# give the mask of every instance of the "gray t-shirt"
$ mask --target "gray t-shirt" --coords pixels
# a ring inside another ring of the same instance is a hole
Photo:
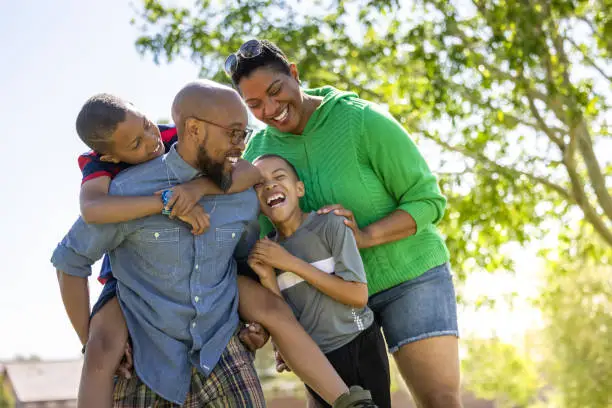
[[[367,307],[359,309],[341,303],[324,294],[295,274],[291,272],[277,270],[277,280],[282,293],[287,302],[292,308],[298,320],[325,354],[344,346],[351,341],[373,323],[373,312]],[[333,214],[318,215],[311,212],[307,218],[294,234],[285,240],[274,239],[293,255],[309,263],[324,272],[336,275],[344,280],[366,283],[366,275],[353,233],[343,222],[344,218]]]

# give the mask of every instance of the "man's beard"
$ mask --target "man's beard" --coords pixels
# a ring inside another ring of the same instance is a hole
[[[207,153],[203,146],[198,146],[197,163],[197,168],[203,173],[223,190],[227,190],[232,183],[232,172],[225,172],[225,162],[220,163],[214,162]]]

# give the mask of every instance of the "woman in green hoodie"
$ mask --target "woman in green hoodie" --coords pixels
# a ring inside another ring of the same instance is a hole
[[[329,86],[310,90],[300,88],[298,71],[278,47],[268,41],[249,40],[226,59],[225,70],[255,116],[268,126],[252,137],[243,156],[252,161],[262,154],[278,154],[290,161],[296,168],[307,192],[301,203],[303,211],[335,212],[346,217],[346,223],[354,232],[366,269],[370,297],[369,303],[383,329],[389,350],[393,355],[406,382],[421,407],[460,407],[459,385],[458,334],[455,295],[449,263],[449,253],[436,225],[443,216],[446,202],[426,162],[404,128],[386,111],[373,103],[360,99],[354,93],[342,92]],[[265,224],[262,232],[270,231]]]

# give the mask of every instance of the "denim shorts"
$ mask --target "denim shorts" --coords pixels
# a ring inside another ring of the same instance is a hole
[[[389,352],[394,354],[402,345],[428,338],[448,335],[459,336],[457,318],[457,306],[453,282],[449,263],[445,263],[429,270],[420,276],[396,286],[371,296],[368,304],[375,314],[376,320],[383,329]]]
[[[116,297],[117,281],[113,276],[109,277],[104,285],[102,290],[98,299],[92,308],[90,319],[109,301],[115,297]]]

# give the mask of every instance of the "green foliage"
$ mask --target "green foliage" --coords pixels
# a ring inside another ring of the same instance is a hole
[[[0,408],[9,408],[14,407],[14,403],[11,398],[6,391],[4,380],[3,373],[0,372]]]
[[[612,155],[604,153],[612,147],[612,12],[611,0],[559,0],[551,1],[485,0],[457,1],[437,0],[316,0],[307,6],[288,0],[197,0],[192,8],[171,7],[157,0],[144,0],[134,23],[143,29],[135,45],[141,54],[151,54],[156,63],[187,57],[201,67],[201,75],[223,82],[227,80],[222,71],[223,60],[245,40],[256,37],[275,41],[298,65],[304,86],[332,85],[357,92],[363,98],[383,104],[418,141],[430,165],[438,172],[442,189],[449,199],[447,216],[441,223],[460,280],[473,270],[513,271],[512,261],[506,248],[509,243],[542,246],[541,239],[556,238],[559,246],[541,254],[552,262],[541,301],[537,304],[547,320],[545,334],[548,363],[538,369],[555,388],[553,405],[596,407],[609,405],[609,391],[601,390],[602,381],[612,384],[609,307],[609,270],[592,268],[593,263],[608,264],[612,261]],[[540,381],[532,361],[514,348],[494,340],[489,343],[471,343],[471,356],[464,365],[471,387],[488,396],[503,395],[502,402],[522,407],[530,402]]]
[[[569,227],[562,234],[556,250],[542,254],[549,257],[548,265],[543,275],[542,288],[534,303],[535,309],[532,313],[539,313],[543,321],[543,326],[533,327],[526,334],[521,349],[496,339],[464,339],[462,344],[467,347],[467,356],[462,362],[462,374],[465,386],[481,398],[494,399],[499,406],[536,408],[543,407],[573,408],[577,407],[606,408],[612,406],[612,341],[612,285],[610,260],[612,256],[612,250],[598,244],[589,225],[576,228]]]
[[[317,0],[303,13],[294,2],[284,0],[234,1],[219,2],[199,0],[193,8],[170,7],[157,0],[144,0],[137,23],[144,33],[135,44],[140,53],[150,53],[156,62],[187,56],[202,67],[201,75],[226,82],[222,69],[223,59],[248,38],[261,37],[275,41],[298,64],[305,86],[329,84],[358,92],[363,98],[382,103],[421,143],[432,166],[440,173],[442,187],[449,200],[448,215],[442,226],[460,278],[475,267],[491,271],[512,270],[512,260],[501,251],[507,242],[527,243],[542,237],[548,230],[547,219],[568,222],[568,211],[577,207],[612,247],[612,200],[603,180],[612,174],[593,154],[601,138],[609,137],[609,93],[599,92],[596,84],[611,84],[603,69],[610,60],[610,35],[609,0],[537,2],[479,0],[458,5],[442,0],[419,0],[414,2],[355,0],[349,1]]]
[[[511,407],[526,407],[537,398],[539,389],[542,385],[539,376],[536,364],[526,355],[518,350],[515,346],[503,342],[498,339],[464,339],[463,344],[468,348],[468,356],[462,362],[463,380],[467,388],[480,398],[494,400],[500,408]]]
[[[593,240],[581,240],[579,245],[569,250],[577,253],[570,263],[565,259],[558,261],[551,261],[545,279],[544,289],[538,300],[538,305],[545,319],[544,339],[547,346],[543,371],[546,375],[548,382],[561,392],[564,407],[584,407],[603,408],[612,406],[612,320],[612,268],[608,262],[601,262],[602,259],[612,259],[612,250],[603,251],[593,254]]]

